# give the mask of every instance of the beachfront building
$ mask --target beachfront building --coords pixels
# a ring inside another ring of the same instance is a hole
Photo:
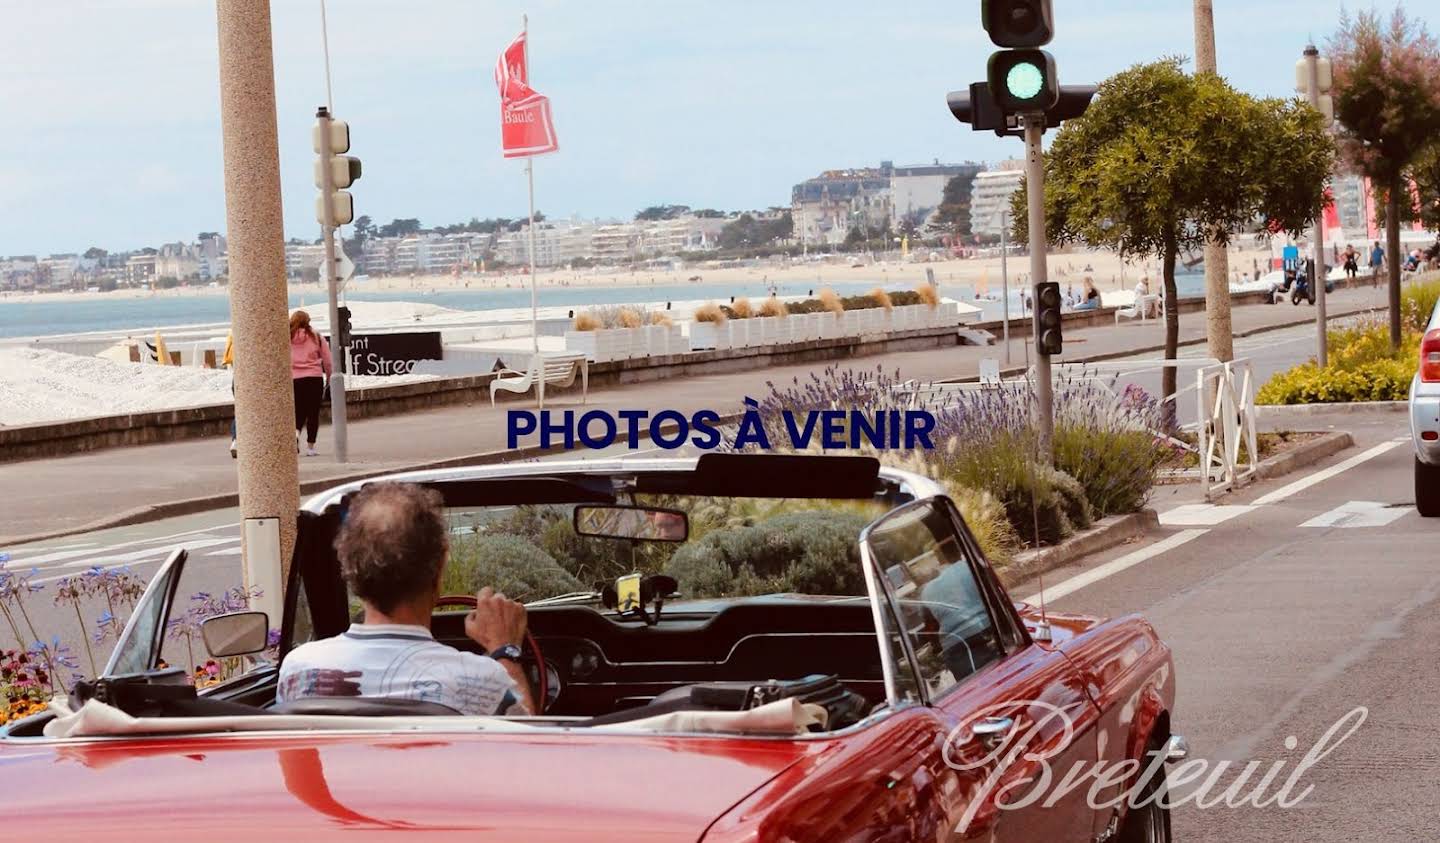
[[[889,224],[892,213],[891,177],[894,169],[890,162],[883,162],[879,168],[831,170],[792,187],[791,206],[795,237],[808,246],[836,246],[842,244],[851,229],[861,225],[867,228],[882,228]]]
[[[924,229],[931,215],[941,204],[946,186],[955,178],[973,179],[984,169],[983,165],[972,163],[958,164],[942,164],[936,159],[932,164],[895,167],[891,172],[890,186],[891,229],[898,231],[906,220],[911,220],[920,230]]]
[[[319,271],[324,262],[324,244],[296,243],[287,243],[285,247],[286,271],[287,276],[293,279],[300,279],[313,282],[319,280]]]
[[[649,221],[635,224],[640,228],[639,252],[646,257],[674,256],[684,253],[711,251],[718,248],[720,232],[730,220],[723,218],[704,218],[687,215],[673,219]]]
[[[180,242],[163,244],[154,256],[154,274],[156,278],[173,279],[178,282],[194,281],[200,279],[200,264],[196,247]]]
[[[1020,188],[1023,181],[1023,162],[1009,159],[992,169],[976,174],[971,193],[971,230],[975,236],[1000,238],[1002,224],[1002,210],[1008,211],[1013,193]]]
[[[578,220],[553,220],[547,219],[536,223],[534,243],[536,267],[568,266],[577,260],[592,257],[592,240],[598,227],[596,223]],[[494,248],[495,259],[511,266],[528,266],[530,259],[530,234],[527,222],[515,231],[506,231],[497,236]]]
[[[195,248],[195,254],[199,267],[199,275],[202,280],[209,281],[228,276],[228,245],[225,237],[217,233],[207,233],[199,238]]]
[[[35,256],[29,255],[0,259],[0,290],[10,290],[30,291],[35,289],[38,273],[38,262]]]
[[[124,279],[127,286],[134,287],[147,286],[156,276],[156,255],[154,249],[148,249],[131,255],[126,259]]]

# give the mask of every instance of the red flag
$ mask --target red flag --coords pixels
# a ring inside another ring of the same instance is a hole
[[[528,84],[528,69],[526,36],[523,32],[503,51],[496,64],[495,79],[500,96],[503,156],[507,158],[532,156],[556,151],[558,147],[548,98],[535,92]]]

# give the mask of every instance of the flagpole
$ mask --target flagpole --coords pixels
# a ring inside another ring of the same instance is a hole
[[[534,155],[527,157],[527,173],[529,204],[528,231],[529,259],[531,287],[532,331],[532,349],[538,357],[537,281],[536,272],[535,239],[534,225],[535,210],[533,168]],[[528,69],[528,15],[522,15],[522,32],[525,38],[525,47],[526,65]]]

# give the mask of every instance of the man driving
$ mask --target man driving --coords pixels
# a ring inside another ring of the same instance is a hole
[[[416,700],[441,704],[466,715],[523,715],[535,711],[527,679],[518,661],[526,629],[526,608],[487,587],[478,592],[476,608],[465,617],[464,631],[487,655],[464,652],[434,640],[430,624],[448,554],[448,532],[439,492],[406,483],[374,483],[355,494],[335,544],[343,576],[351,594],[363,602],[365,620],[337,636],[304,644],[291,651],[282,664],[277,691],[277,703],[306,698],[343,696]]]

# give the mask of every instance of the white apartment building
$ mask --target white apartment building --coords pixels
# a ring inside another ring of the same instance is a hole
[[[294,278],[305,277],[312,269],[318,274],[319,268],[324,264],[324,246],[317,244],[286,244],[285,248],[286,270],[287,276]]]
[[[981,165],[968,163],[960,165],[941,164],[937,159],[933,164],[897,167],[893,169],[890,182],[891,206],[891,228],[898,231],[906,217],[913,217],[922,229],[929,218],[942,202],[945,188],[955,177],[976,175],[983,170]]]
[[[535,262],[537,267],[565,266],[578,259],[590,257],[593,238],[598,226],[590,222],[559,220],[546,220],[535,224]],[[516,266],[528,265],[530,260],[530,245],[528,224],[516,231],[502,233],[497,239],[495,250],[497,259]]]
[[[971,229],[973,234],[980,236],[999,237],[1002,226],[1002,210],[1008,211],[1012,195],[1023,183],[1023,162],[1012,160],[1001,163],[997,168],[980,173],[976,176],[971,193]]]
[[[688,215],[673,219],[653,221],[637,224],[640,230],[639,252],[647,256],[672,256],[687,252],[709,251],[718,247],[720,232],[730,220],[720,218],[701,218]]]

